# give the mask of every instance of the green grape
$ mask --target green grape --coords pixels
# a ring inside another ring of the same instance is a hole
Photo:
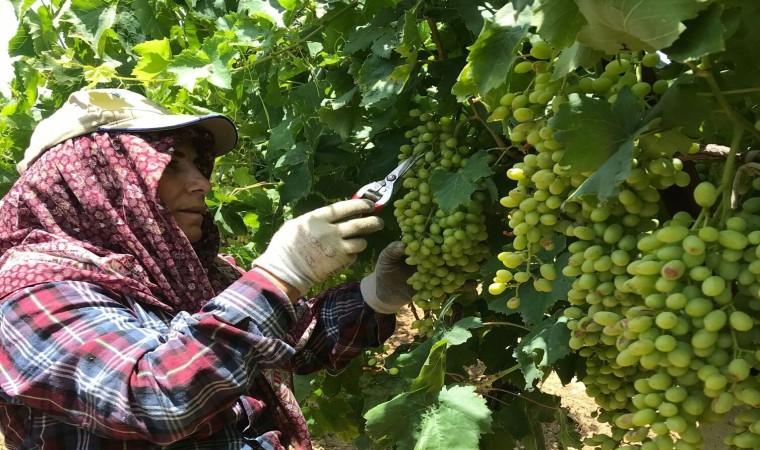
[[[696,186],[694,190],[694,199],[696,203],[700,206],[704,208],[708,208],[712,207],[716,200],[718,195],[718,190],[711,182],[703,181]]]
[[[660,63],[660,57],[658,53],[654,52],[652,53],[648,53],[642,57],[641,62],[644,67],[654,67],[658,64]]]
[[[522,61],[515,65],[514,69],[513,69],[515,73],[527,73],[533,70],[533,62],[529,61]]]

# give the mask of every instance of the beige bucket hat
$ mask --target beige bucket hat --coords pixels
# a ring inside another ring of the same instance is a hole
[[[18,172],[22,173],[47,150],[68,139],[97,131],[157,131],[175,129],[193,125],[206,129],[214,136],[216,157],[231,151],[237,143],[238,135],[235,125],[229,118],[219,114],[201,115],[191,115],[175,114],[163,107],[141,95],[131,91],[122,89],[95,89],[78,91],[71,94],[65,104],[50,116],[39,123],[32,134],[29,147],[25,151],[23,160],[17,165]]]

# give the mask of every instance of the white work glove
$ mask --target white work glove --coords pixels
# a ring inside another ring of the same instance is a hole
[[[353,199],[335,203],[315,210],[285,222],[272,238],[265,252],[253,262],[253,267],[260,267],[283,282],[293,286],[302,296],[313,286],[340,272],[354,262],[357,254],[366,248],[368,242],[359,236],[377,231],[383,228],[383,220],[375,216],[359,217],[363,214],[372,214],[374,210],[374,203],[364,199]]]
[[[384,314],[393,314],[404,305],[410,302],[415,290],[406,282],[415,271],[414,267],[405,263],[405,243],[396,241],[388,245],[379,255],[374,271],[362,279],[360,286],[361,292],[365,302],[375,311]]]

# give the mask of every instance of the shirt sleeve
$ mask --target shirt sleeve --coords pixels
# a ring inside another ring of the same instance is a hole
[[[164,445],[215,427],[228,426],[237,399],[252,388],[254,378],[262,368],[285,366],[296,351],[286,340],[286,331],[293,323],[295,312],[290,302],[267,280],[255,272],[249,272],[194,314],[180,313],[165,328],[147,326],[123,297],[93,284],[78,282],[62,282],[41,284],[21,290],[4,298],[0,310],[0,400],[25,405],[104,437],[122,440],[140,439]]]
[[[300,336],[300,341],[297,345],[298,350],[292,361],[292,366],[295,373],[306,374],[322,369],[339,369],[344,367],[364,349],[379,346],[393,333],[396,323],[395,315],[377,313],[363,301],[358,283],[348,283],[326,290],[310,300],[302,299],[297,303],[298,319],[294,327],[294,336]]]

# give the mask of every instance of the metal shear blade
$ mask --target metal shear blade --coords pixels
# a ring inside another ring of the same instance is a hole
[[[417,155],[406,159],[400,164],[383,179],[378,181],[374,181],[360,188],[352,198],[365,198],[375,202],[375,208],[376,212],[383,208],[390,200],[394,192],[395,183],[402,178],[405,173],[418,161],[421,155]]]

